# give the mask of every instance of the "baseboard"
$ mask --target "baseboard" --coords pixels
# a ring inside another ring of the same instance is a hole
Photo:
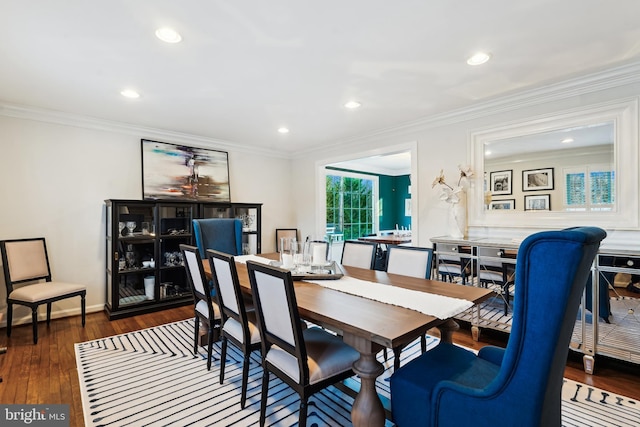
[[[51,319],[54,319],[81,315],[81,307],[76,307],[78,308],[52,311],[51,315]],[[26,324],[31,324],[31,314],[25,315],[27,316],[16,317],[15,313],[18,306],[14,305],[14,315],[12,325],[14,326]],[[38,322],[46,321],[46,304],[38,308]],[[104,304],[97,304],[99,305],[87,306],[86,309],[86,313],[91,313],[104,310]],[[6,311],[1,315],[0,328],[6,328],[7,324],[6,315]]]

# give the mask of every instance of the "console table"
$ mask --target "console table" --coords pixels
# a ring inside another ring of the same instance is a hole
[[[592,274],[586,286],[582,305],[574,329],[570,346],[572,350],[582,353],[585,371],[589,373],[593,372],[596,354],[640,364],[640,294],[630,293],[616,287],[615,274],[622,273],[640,276],[640,248],[608,247],[605,240],[594,261]],[[486,286],[494,291],[494,297],[460,315],[457,319],[470,322],[474,339],[479,340],[481,327],[510,332],[512,317],[512,298],[517,290],[517,283],[506,280],[514,272],[520,240],[500,239],[485,237],[458,239],[447,237],[436,237],[431,239],[434,247],[434,274],[438,274],[437,266],[441,262],[450,262],[457,259],[469,273],[464,279],[465,283],[472,286]],[[491,266],[502,265],[504,275],[494,275],[494,280],[487,280],[486,265]]]

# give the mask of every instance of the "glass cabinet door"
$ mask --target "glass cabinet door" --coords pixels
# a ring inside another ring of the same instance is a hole
[[[114,229],[110,231],[113,235],[113,271],[117,272],[114,282],[113,292],[117,292],[117,297],[112,300],[117,308],[135,304],[139,304],[155,300],[154,286],[155,258],[156,249],[155,244],[155,216],[153,204],[145,203],[123,203],[115,203],[111,209]]]
[[[157,281],[158,299],[163,300],[182,298],[191,294],[184,267],[184,261],[180,249],[180,244],[192,244],[193,240],[192,222],[194,211],[194,204],[164,204],[158,203],[158,222],[157,227],[159,234],[158,262],[160,262]]]

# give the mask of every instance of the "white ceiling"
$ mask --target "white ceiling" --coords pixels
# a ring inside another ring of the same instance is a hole
[[[640,59],[640,0],[567,0],[429,0],[328,0],[317,2],[294,0],[181,0],[0,0],[0,102],[44,108],[102,119],[198,135],[235,144],[293,154],[469,105],[506,94]],[[171,45],[159,41],[153,34],[160,26],[172,26],[182,34],[183,42]],[[479,49],[491,52],[493,60],[481,66],[469,67],[464,60]],[[137,89],[142,95],[138,100],[125,99],[118,93],[125,88]],[[359,110],[347,110],[342,105],[353,98],[363,103]],[[287,135],[276,133],[279,126],[291,128]]]

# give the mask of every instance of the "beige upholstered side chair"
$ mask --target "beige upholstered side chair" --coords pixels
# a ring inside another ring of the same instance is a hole
[[[208,342],[207,351],[207,369],[210,370],[211,365],[213,342],[219,340],[219,330],[221,322],[220,308],[212,296],[211,287],[205,275],[199,249],[193,246],[181,244],[179,249],[182,251],[187,273],[187,278],[193,293],[194,299],[194,313],[195,317],[194,338],[194,354],[197,354],[197,349],[199,342],[199,329],[201,321],[207,328],[207,338]]]
[[[280,228],[276,230],[276,252],[281,253],[281,238],[294,239],[299,240],[298,236],[298,232],[297,228],[292,228],[284,229]]]
[[[359,357],[359,353],[336,336],[320,328],[314,327],[303,330],[300,320],[291,272],[248,261],[247,265],[262,342],[262,360],[263,370],[260,415],[260,427],[265,425],[270,371],[298,393],[300,400],[299,427],[306,427],[308,399],[311,395],[335,383],[343,380],[353,375],[352,366]]]
[[[233,256],[217,251],[207,250],[207,257],[211,268],[212,280],[220,309],[222,326],[221,333],[221,351],[220,384],[224,381],[227,347],[227,342],[230,341],[243,352],[243,359],[241,399],[241,408],[245,407],[249,366],[251,351],[260,350],[261,346],[260,334],[256,324],[255,311],[247,311],[240,286]]]
[[[11,335],[13,312],[13,305],[16,304],[30,307],[32,311],[33,337],[34,345],[38,340],[37,309],[42,304],[47,304],[47,325],[50,325],[51,307],[53,302],[77,296],[81,298],[82,325],[85,326],[86,304],[85,306],[86,289],[84,285],[53,281],[50,268],[46,246],[45,238],[32,238],[0,241],[0,247],[7,291],[7,336]]]

